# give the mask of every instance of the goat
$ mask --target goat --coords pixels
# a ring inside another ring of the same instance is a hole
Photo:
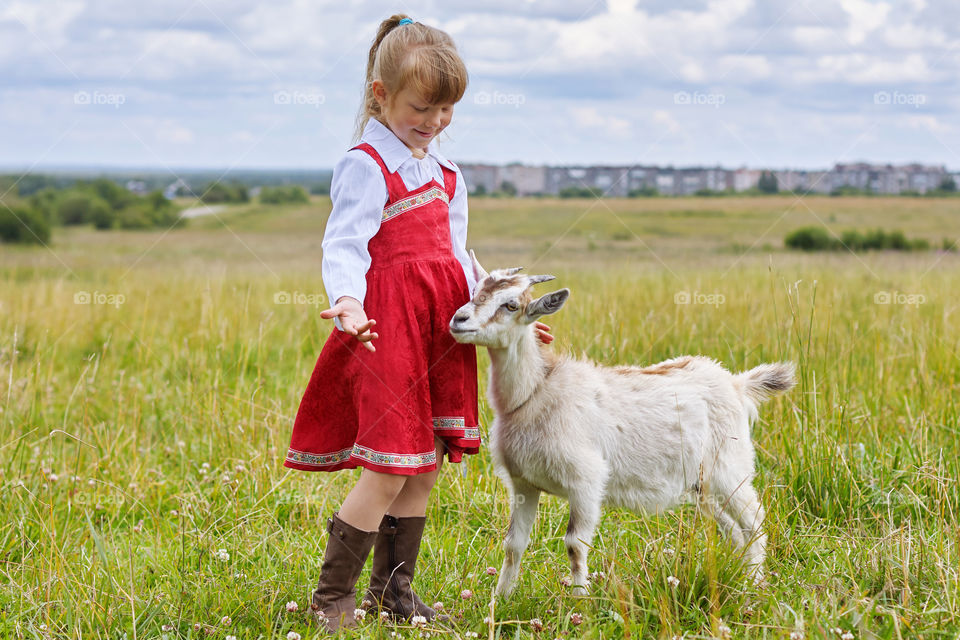
[[[505,556],[495,593],[507,597],[514,589],[522,555],[528,545],[542,491],[568,499],[570,512],[565,538],[575,594],[586,594],[587,556],[603,504],[654,514],[692,500],[713,516],[722,532],[744,551],[745,560],[756,582],[761,580],[766,538],[761,528],[765,513],[752,483],[756,471],[749,424],[757,418],[759,404],[771,395],[789,390],[795,384],[793,363],[764,364],[735,375],[710,358],[687,355],[642,368],[633,366],[608,367],[557,355],[537,339],[532,322],[560,310],[571,292],[565,288],[534,299],[531,286],[555,277],[518,275],[519,268],[486,272],[471,251],[476,284],[472,299],[458,310],[450,322],[450,332],[458,342],[488,347],[491,362],[489,398],[496,417],[491,429],[491,450],[497,474],[504,479],[511,493],[511,518],[504,544]]]

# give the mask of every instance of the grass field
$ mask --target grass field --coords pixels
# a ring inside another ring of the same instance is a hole
[[[960,381],[960,255],[950,252],[797,254],[782,249],[783,234],[801,225],[824,224],[833,231],[879,227],[932,241],[960,238],[960,203],[951,199],[777,197],[625,200],[472,200],[470,244],[488,268],[524,265],[533,273],[552,272],[573,294],[563,311],[551,318],[558,350],[610,363],[651,363],[688,352],[713,356],[735,371],[780,358],[798,362],[799,386],[765,406],[754,429],[759,471],[756,485],[767,508],[768,583],[753,587],[736,552],[692,508],[653,517],[606,510],[591,555],[591,570],[599,572],[587,598],[573,597],[561,582],[568,570],[563,542],[567,511],[561,499],[545,498],[513,599],[490,601],[508,518],[507,496],[485,450],[463,465],[446,467],[431,505],[416,585],[427,602],[442,601],[455,620],[454,628],[420,630],[367,620],[347,637],[395,637],[612,638],[732,637],[739,638],[956,638],[960,628],[960,446],[958,440]],[[311,637],[304,620],[325,540],[321,524],[349,490],[356,473],[310,474],[281,467],[297,405],[330,325],[318,317],[323,301],[320,244],[329,201],[317,198],[308,206],[240,207],[166,233],[57,229],[50,249],[0,246],[0,638],[285,638],[290,631]],[[484,430],[492,418],[485,400],[481,405]],[[481,354],[481,386],[485,388],[487,359]]]

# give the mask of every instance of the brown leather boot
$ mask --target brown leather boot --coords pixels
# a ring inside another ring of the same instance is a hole
[[[378,535],[377,531],[366,532],[356,528],[339,519],[335,512],[327,522],[328,539],[317,587],[312,596],[311,608],[321,627],[325,627],[328,633],[332,633],[341,628],[350,628],[355,626],[356,594],[355,586],[371,549]]]
[[[411,586],[415,571],[415,567],[425,523],[425,517],[413,517],[397,518],[386,514],[381,523],[374,548],[373,564],[369,588],[363,600],[369,601],[368,610],[374,613],[378,610],[387,611],[395,618],[407,620],[415,616],[423,616],[429,622],[436,620],[442,623],[450,619],[447,615],[441,615],[421,601]]]

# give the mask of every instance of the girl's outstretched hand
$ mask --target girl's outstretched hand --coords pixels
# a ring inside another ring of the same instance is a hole
[[[329,309],[320,312],[321,318],[328,319],[339,317],[341,325],[346,333],[357,337],[366,349],[372,352],[376,351],[371,341],[379,337],[377,333],[370,331],[377,321],[368,319],[360,302],[352,297],[343,296]]]
[[[554,336],[548,332],[552,329],[549,326],[541,322],[538,321],[534,323],[535,325],[536,333],[539,340],[545,344],[550,344],[554,340]]]

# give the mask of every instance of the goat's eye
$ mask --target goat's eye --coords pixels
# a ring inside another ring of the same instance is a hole
[[[513,312],[517,311],[519,307],[518,303],[514,301],[510,301],[503,304],[502,306],[508,310],[508,311]]]

